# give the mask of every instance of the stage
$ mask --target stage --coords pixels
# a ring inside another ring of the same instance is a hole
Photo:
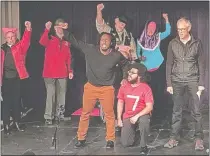
[[[105,125],[101,121],[99,117],[91,117],[90,126],[87,139],[87,144],[85,147],[77,149],[73,147],[76,140],[76,134],[78,126],[79,116],[74,116],[68,121],[62,121],[59,125],[57,133],[57,146],[56,150],[51,148],[52,144],[52,139],[56,126],[57,125],[46,126],[43,121],[36,121],[34,116],[36,115],[32,112],[24,118],[24,122],[26,125],[26,132],[13,132],[11,136],[4,136],[3,131],[2,132],[2,155],[20,155],[27,151],[31,151],[38,155],[139,155],[139,146],[137,141],[136,146],[127,148],[123,148],[120,142],[120,135],[118,132],[116,135],[116,141],[114,149],[106,149],[105,146],[106,145],[105,138]],[[184,113],[183,129],[179,145],[172,149],[167,149],[163,148],[163,145],[168,139],[170,127],[170,117],[168,116],[164,117],[164,120],[158,119],[152,123],[151,128],[151,132],[149,136],[149,141],[148,145],[150,149],[148,155],[207,155],[206,150],[209,146],[209,115],[208,110],[203,110],[203,116],[204,140],[205,150],[201,152],[194,150],[193,134],[192,125],[192,121],[187,112]]]

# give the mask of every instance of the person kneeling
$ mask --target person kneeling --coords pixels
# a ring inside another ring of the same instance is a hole
[[[132,146],[134,143],[136,131],[137,126],[139,126],[140,134],[140,140],[141,154],[143,155],[148,153],[147,144],[147,138],[149,130],[150,118],[151,111],[153,110],[153,103],[154,103],[152,91],[148,84],[146,83],[148,80],[147,70],[145,66],[142,64],[137,63],[133,63],[128,67],[127,83],[121,86],[119,91],[118,94],[118,104],[117,108],[118,116],[118,127],[122,127],[121,134],[121,142],[124,147]],[[125,111],[123,114],[123,120],[122,118],[122,114],[124,106],[125,103]]]

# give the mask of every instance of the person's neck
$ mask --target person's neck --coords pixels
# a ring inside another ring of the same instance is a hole
[[[183,43],[187,43],[191,38],[190,34],[185,37],[186,38],[180,39]]]
[[[125,30],[119,31],[116,30],[116,31],[118,34],[122,34],[124,31]]]
[[[8,44],[7,42],[7,46],[11,47],[15,44]]]
[[[130,85],[133,87],[138,87],[139,86],[141,82],[138,82]]]
[[[105,55],[108,55],[111,51],[111,49],[106,49],[108,50],[104,51],[100,48],[100,52]]]
[[[56,34],[58,38],[62,39],[64,35],[65,34]]]

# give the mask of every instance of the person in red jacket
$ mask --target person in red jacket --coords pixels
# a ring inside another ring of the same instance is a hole
[[[50,35],[50,39],[49,36],[48,37],[52,24],[50,21],[45,24],[45,28],[44,32],[41,37],[39,43],[43,46],[45,47],[45,56],[43,74],[44,79],[47,92],[46,105],[44,117],[46,121],[46,125],[47,124],[51,125],[53,120],[56,119],[60,120],[64,119],[65,103],[65,99],[67,84],[67,78],[68,76],[70,80],[71,79],[73,78],[73,71],[71,67],[71,61],[70,42],[69,42],[65,40],[64,39],[63,29],[67,29],[68,26],[63,19],[57,19],[54,25],[55,35]]]
[[[18,131],[25,131],[19,127],[20,115],[20,109],[21,107],[19,102],[20,98],[20,80],[25,79],[29,77],[25,64],[25,59],[28,49],[30,45],[31,33],[31,22],[27,21],[26,20],[25,25],[26,29],[20,42],[17,38],[17,28],[2,28],[3,33],[6,41],[7,42],[2,45],[1,46],[1,74],[0,79],[1,77],[0,83],[2,87],[2,97],[3,103],[2,107],[3,111],[3,118],[4,130],[5,134],[9,135],[11,132],[11,130],[9,126],[10,122],[10,116],[13,115],[13,120]],[[12,114],[10,113],[11,111],[12,109]]]

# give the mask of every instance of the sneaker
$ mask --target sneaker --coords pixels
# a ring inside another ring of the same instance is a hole
[[[116,128],[115,126],[115,131],[117,132],[121,132],[121,127],[117,126]]]
[[[48,125],[52,125],[52,120],[50,119],[46,119],[45,123]]]
[[[145,147],[141,147],[140,151],[140,155],[147,155],[149,150],[148,149],[146,145]]]
[[[75,143],[75,148],[84,147],[85,145],[86,140],[77,140],[76,145]]]
[[[109,140],[108,142],[107,140],[106,148],[113,148],[114,146],[114,142]]]
[[[195,150],[201,151],[204,150],[203,140],[199,139],[196,139],[195,144]]]
[[[170,149],[177,146],[178,145],[178,141],[174,140],[176,139],[171,139],[163,146],[166,148],[170,148]]]

